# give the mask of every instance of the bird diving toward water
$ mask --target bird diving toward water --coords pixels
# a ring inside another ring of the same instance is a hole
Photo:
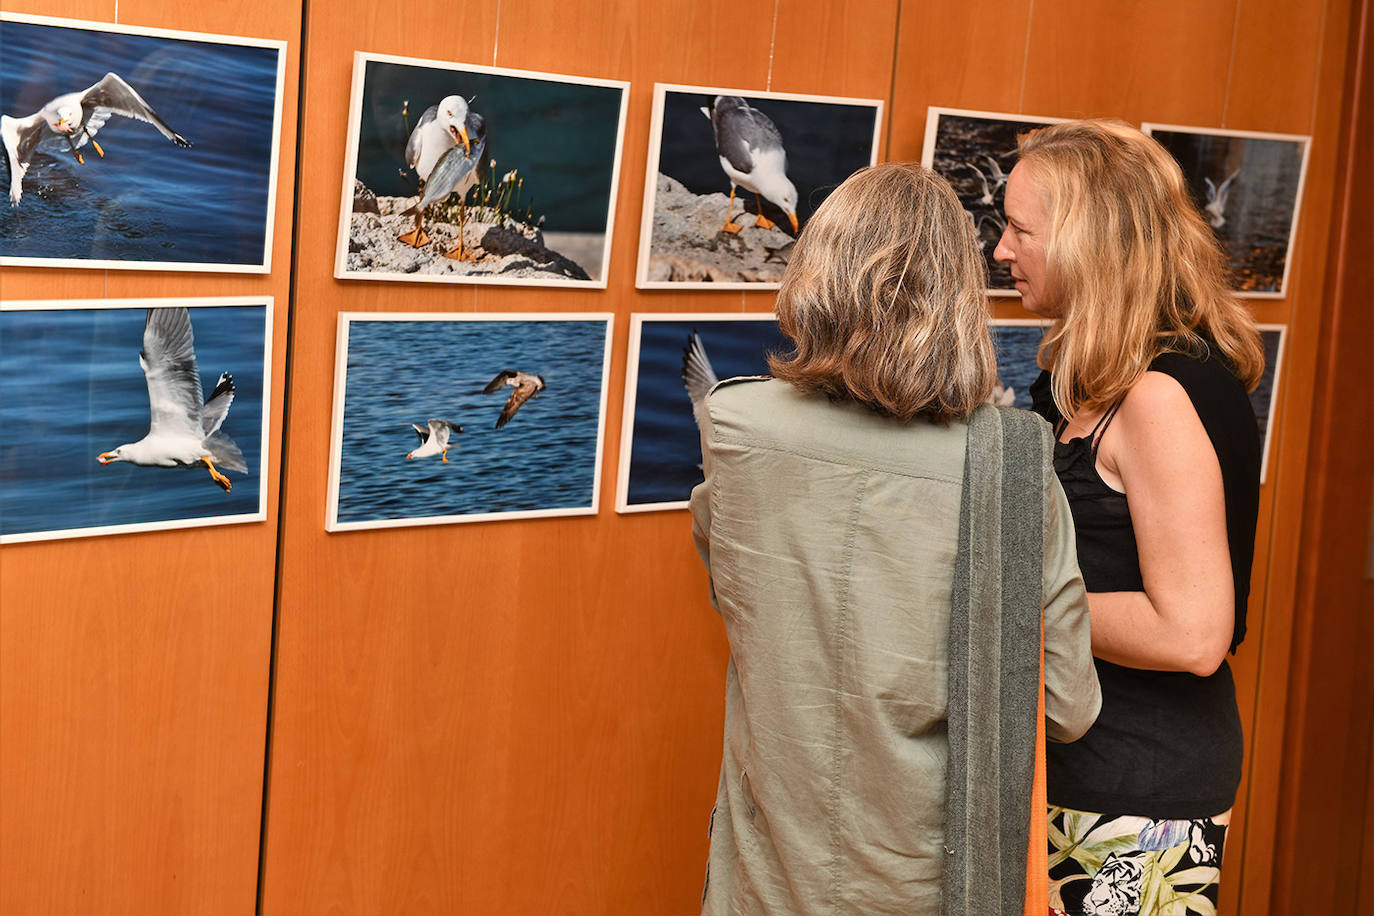
[[[796,233],[799,228],[797,216],[798,191],[786,174],[787,162],[780,132],[771,119],[740,97],[716,96],[711,105],[700,109],[711,122],[721,166],[731,182],[731,192],[723,231],[735,234],[744,228],[731,219],[737,185],[755,193],[759,210],[754,224],[765,231],[776,225],[764,216],[761,198],[766,198],[782,209]]]
[[[706,398],[711,389],[719,380],[707,356],[699,334],[693,330],[684,349],[682,368],[682,378],[691,403],[694,417],[700,429],[706,406]]]
[[[525,373],[510,369],[506,369],[493,378],[481,391],[485,394],[490,394],[507,385],[514,389],[495,424],[495,429],[500,429],[509,422],[519,408],[526,402],[547,387],[541,376]]]
[[[231,482],[217,467],[246,474],[247,465],[240,448],[221,428],[234,397],[233,376],[222,373],[209,399],[202,401],[202,388],[195,355],[192,328],[187,308],[148,308],[139,359],[149,394],[150,429],[143,438],[97,456],[102,466],[117,461],[148,467],[189,467],[204,464],[214,481],[228,493]]]
[[[1220,228],[1225,224],[1226,220],[1224,213],[1227,204],[1232,183],[1238,177],[1240,169],[1238,168],[1222,181],[1219,187],[1214,184],[1210,178],[1204,176],[1204,181],[1207,187],[1208,199],[1203,208],[1204,212],[1213,228]]]
[[[438,453],[444,463],[448,463],[447,452],[452,448],[456,448],[456,444],[451,444],[451,435],[464,432],[462,426],[439,419],[428,419],[426,428],[416,424],[410,424],[419,437],[421,445],[406,455],[407,459],[430,457]]]
[[[48,141],[63,141],[79,164],[86,163],[80,149],[88,143],[104,159],[104,150],[93,137],[114,114],[149,123],[177,146],[187,148],[191,143],[172,129],[125,80],[111,71],[98,82],[83,91],[71,92],[56,97],[34,114],[22,118],[0,115],[0,137],[6,149],[10,171],[10,198],[12,206],[18,206],[22,195],[22,182],[36,148]]]
[[[471,260],[462,243],[466,195],[487,173],[489,167],[485,119],[458,96],[449,96],[442,103],[427,110],[411,135],[406,152],[407,163],[424,182],[422,198],[402,215],[415,217],[416,224],[414,229],[397,237],[400,242],[419,248],[431,241],[421,226],[425,210],[433,204],[442,202],[456,193],[460,200],[458,244],[444,255],[457,260]]]

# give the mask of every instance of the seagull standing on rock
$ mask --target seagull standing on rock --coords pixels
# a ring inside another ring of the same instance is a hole
[[[94,136],[114,114],[148,123],[179,147],[189,148],[191,143],[172,129],[124,79],[110,71],[100,81],[84,90],[59,95],[34,114],[22,118],[0,115],[0,137],[7,153],[11,179],[10,198],[12,206],[18,206],[22,195],[22,180],[27,172],[32,154],[45,138],[44,128],[63,140],[79,164],[86,163],[79,149],[88,143],[104,159],[104,151]]]
[[[484,117],[470,109],[467,102],[459,96],[448,96],[441,103],[426,110],[409,138],[406,149],[406,162],[424,182],[422,198],[402,215],[415,216],[416,224],[414,229],[398,237],[399,241],[419,249],[431,240],[422,227],[424,212],[428,207],[458,193],[461,201],[487,171],[486,123]],[[462,234],[464,211],[460,206],[459,243],[445,255],[458,261],[471,259],[464,249]]]
[[[190,467],[204,463],[214,481],[227,492],[232,488],[229,480],[216,466],[246,474],[247,466],[242,451],[221,428],[234,397],[233,376],[222,372],[210,398],[202,402],[202,389],[194,349],[192,329],[187,308],[148,308],[139,359],[149,394],[150,429],[143,438],[97,456],[102,466],[117,461],[148,467]]]
[[[776,225],[764,216],[760,197],[767,198],[785,212],[795,232],[799,230],[797,215],[798,191],[786,174],[787,164],[781,134],[771,119],[740,97],[716,96],[710,106],[700,109],[712,124],[721,167],[732,183],[724,231],[736,235],[743,227],[733,222],[731,216],[737,186],[755,193],[759,211],[754,225],[765,231]]]

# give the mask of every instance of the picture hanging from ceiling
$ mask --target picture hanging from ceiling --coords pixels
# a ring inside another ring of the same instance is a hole
[[[1308,136],[1211,129],[1147,123],[1141,129],[1161,143],[1178,161],[1195,202],[1228,254],[1234,290],[1241,296],[1257,298],[1280,298],[1285,294],[1293,238],[1296,230],[1310,144]]]
[[[0,542],[5,543],[260,521],[266,518],[272,303],[270,298],[84,300],[0,302],[0,463],[5,478],[0,490]]]
[[[0,15],[0,137],[5,153],[8,205],[0,206],[0,265],[266,273],[270,268],[286,43],[282,42],[4,13]]]
[[[767,354],[791,349],[771,314],[714,313],[706,314],[632,314],[616,508],[621,513],[685,508],[692,488],[702,480],[699,426],[695,415],[711,386],[720,378],[768,374]]]
[[[883,101],[660,84],[655,85],[636,282],[637,287],[652,289],[776,289],[800,229],[833,189],[854,172],[877,162]]]
[[[629,86],[626,82],[362,53],[355,57],[335,270],[338,278],[602,288],[606,286]]]
[[[928,108],[921,163],[947,179],[956,192],[975,229],[989,273],[989,296],[1018,296],[1008,267],[994,260],[993,254],[1006,224],[1003,209],[1007,177],[1017,161],[1017,135],[1066,119],[937,107]]]
[[[328,531],[526,518],[595,514],[598,504],[612,319],[610,314],[447,314],[343,313],[339,317],[326,526]]]

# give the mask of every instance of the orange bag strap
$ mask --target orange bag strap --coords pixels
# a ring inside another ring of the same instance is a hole
[[[1033,779],[1030,800],[1031,810],[1027,862],[1025,916],[1046,916],[1048,910],[1049,890],[1048,867],[1046,761],[1044,657],[1044,631],[1042,618],[1041,630],[1040,673],[1036,719],[1037,725]]]

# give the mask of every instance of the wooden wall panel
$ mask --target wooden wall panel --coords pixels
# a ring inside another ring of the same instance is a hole
[[[323,163],[303,177],[286,503],[264,901],[266,914],[407,912],[596,913],[685,912],[698,898],[706,854],[705,831],[718,773],[726,648],[683,512],[616,516],[612,511],[630,313],[769,309],[772,297],[760,294],[636,292],[633,284],[653,82],[886,97],[890,83],[896,1],[845,10],[821,1],[754,4],[685,0],[659,4],[506,0],[457,7],[428,0],[410,8],[409,21],[456,17],[441,35],[379,24],[364,50],[632,81],[608,291],[343,282],[330,280],[351,62],[359,31],[341,17],[312,14],[308,34],[304,159]],[[335,318],[340,310],[472,311],[601,311],[616,312],[600,514],[594,518],[487,523],[327,535],[323,531]],[[408,585],[438,576],[456,584],[456,600],[438,612],[416,601]]]
[[[0,547],[0,912],[18,914],[243,914],[253,909],[258,855],[274,575],[281,410],[271,412],[268,462],[263,471],[270,518],[264,523],[12,545]],[[279,405],[284,389],[294,183],[294,143],[300,6],[257,0],[231,0],[207,6],[159,0],[5,0],[8,11],[288,41],[271,275],[224,275],[178,272],[5,268],[0,275],[0,295],[7,299],[133,298],[179,296],[271,295],[276,301],[272,387]]]

